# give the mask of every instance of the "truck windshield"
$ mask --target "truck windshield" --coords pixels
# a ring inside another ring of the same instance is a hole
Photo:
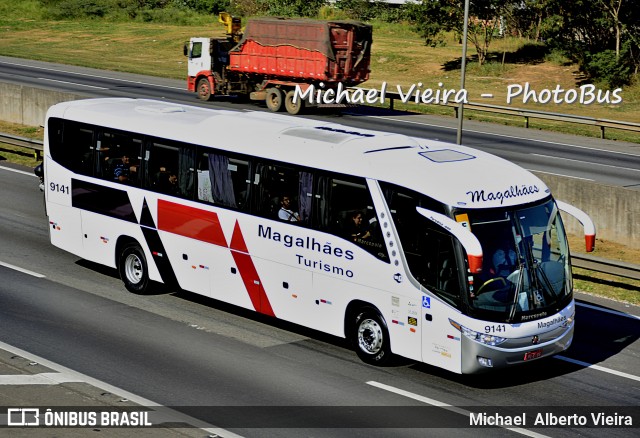
[[[478,210],[458,211],[454,214],[458,220],[467,219],[471,230],[482,244],[484,256],[483,272],[473,276],[473,282],[469,285],[468,298],[470,310],[492,320],[512,322],[534,319],[556,312],[568,304],[572,296],[572,291],[568,247],[562,221],[554,201],[550,200],[540,205],[516,210]]]

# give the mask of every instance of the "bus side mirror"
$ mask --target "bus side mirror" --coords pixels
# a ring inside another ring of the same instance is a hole
[[[34,169],[34,173],[37,177],[42,178],[44,177],[44,174],[43,163],[39,163]]]
[[[469,268],[472,274],[478,274],[482,272],[483,256],[482,246],[477,238],[468,228],[448,217],[438,213],[420,207],[416,207],[416,211],[453,235],[458,239],[464,248],[467,254]]]
[[[189,56],[189,49],[188,44],[190,43],[184,43],[183,48],[183,52],[184,56]]]
[[[586,213],[579,209],[567,203],[557,200],[556,199],[556,204],[560,210],[574,217],[583,225],[585,236],[586,252],[592,252],[595,247],[596,232],[594,223]]]

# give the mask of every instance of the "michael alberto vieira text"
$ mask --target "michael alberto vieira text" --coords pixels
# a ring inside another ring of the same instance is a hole
[[[586,415],[577,414],[565,415],[560,415],[548,412],[536,414],[532,426],[552,427],[559,426],[576,426],[599,427],[624,426],[633,427],[633,417],[629,415],[621,415],[617,413],[612,414],[608,414],[601,412],[592,412]],[[527,418],[531,419],[532,415],[528,417],[526,413],[515,415],[504,415],[497,413],[490,414],[484,413],[470,413],[470,426],[527,426]]]

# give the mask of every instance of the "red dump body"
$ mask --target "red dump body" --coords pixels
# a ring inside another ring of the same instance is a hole
[[[370,25],[352,21],[320,21],[265,18],[256,18],[248,22],[242,41],[229,52],[229,70],[244,73],[265,75],[265,77],[301,82],[342,82],[348,86],[356,85],[367,80],[369,76],[370,52],[372,40],[372,29]]]

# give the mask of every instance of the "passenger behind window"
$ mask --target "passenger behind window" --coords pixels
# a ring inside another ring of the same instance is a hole
[[[129,156],[125,154],[120,160],[116,160],[113,166],[113,176],[116,181],[123,183],[131,183],[136,179],[137,175],[137,166],[131,163]]]
[[[300,218],[299,214],[291,208],[291,197],[287,195],[283,195],[281,199],[281,206],[278,212],[278,218],[281,220],[291,222],[299,222]]]
[[[174,196],[180,196],[180,191],[178,181],[177,173],[169,170],[166,166],[161,166],[159,172],[155,176],[154,189],[162,193],[168,194]]]
[[[364,240],[368,239],[371,235],[368,226],[363,219],[363,214],[360,210],[355,210],[349,215],[349,219],[346,225],[345,230],[348,238],[356,243],[359,240]]]

